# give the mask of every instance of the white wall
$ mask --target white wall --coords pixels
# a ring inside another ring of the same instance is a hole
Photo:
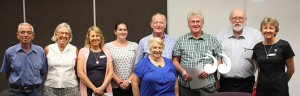
[[[300,32],[299,28],[300,24],[300,7],[296,7],[300,5],[300,0],[168,0],[168,34],[176,39],[182,35],[189,32],[187,25],[187,13],[193,10],[198,10],[204,13],[205,19],[203,31],[215,35],[219,32],[218,31],[224,27],[230,26],[229,19],[230,11],[234,8],[238,7],[245,8],[248,19],[247,20],[247,26],[253,27],[259,30],[260,23],[265,16],[272,16],[277,18],[280,24],[279,28],[279,32],[277,36],[279,38],[289,41],[296,55],[294,58],[295,62],[295,72],[292,78],[289,83],[289,90],[291,96],[297,96],[297,88],[300,84],[297,80],[300,80],[299,70],[300,68],[298,65],[300,59],[298,55],[300,50],[300,43],[297,43],[297,40],[299,40]]]

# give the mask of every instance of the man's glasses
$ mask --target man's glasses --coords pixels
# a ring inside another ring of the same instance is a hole
[[[243,21],[245,20],[245,17],[231,17],[232,22],[233,21],[238,21],[236,20]]]

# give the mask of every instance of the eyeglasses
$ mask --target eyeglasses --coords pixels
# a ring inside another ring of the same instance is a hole
[[[236,20],[243,21],[245,20],[245,17],[231,17],[232,22],[233,21],[238,21]]]
[[[63,34],[67,35],[71,33],[70,32],[56,32],[60,35],[65,35]]]

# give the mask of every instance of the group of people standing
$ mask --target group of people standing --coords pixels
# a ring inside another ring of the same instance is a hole
[[[279,23],[274,17],[265,17],[261,23],[260,28],[260,32],[253,28],[245,26],[247,18],[243,9],[237,8],[230,13],[229,20],[232,26],[222,29],[215,37],[202,30],[204,23],[204,15],[198,11],[191,11],[187,17],[189,32],[175,40],[165,33],[166,23],[167,21],[165,15],[158,13],[154,14],[150,23],[153,33],[140,40],[139,44],[127,40],[128,31],[128,27],[126,23],[122,21],[116,23],[114,28],[115,40],[105,44],[104,34],[99,27],[93,26],[88,29],[85,41],[85,46],[79,50],[73,45],[69,43],[72,41],[72,34],[71,27],[66,23],[62,23],[57,26],[51,39],[54,43],[43,48],[37,45],[31,43],[35,35],[33,28],[29,23],[22,23],[18,26],[17,37],[21,42],[9,48],[5,52],[1,70],[9,81],[9,85],[8,96],[15,96],[56,96],[83,96],[104,95],[104,93],[113,93],[114,96],[210,96],[218,92],[246,92],[251,93],[256,90],[256,96],[288,96],[288,82],[291,78],[294,72],[294,62],[293,58],[295,55],[291,47],[287,41],[275,37],[279,31]],[[219,65],[224,61],[220,53],[226,54],[230,59],[232,63],[232,69],[227,73],[222,75],[218,79],[217,72],[210,74],[202,69],[199,73],[199,78],[208,80],[208,84],[201,88],[191,89],[190,81],[197,79],[192,77],[186,70],[200,64],[211,64],[216,61]],[[208,51],[212,52],[217,60],[207,59],[205,55]],[[42,78],[44,74],[48,74],[41,92]],[[254,73],[258,70],[258,76],[256,82]]]

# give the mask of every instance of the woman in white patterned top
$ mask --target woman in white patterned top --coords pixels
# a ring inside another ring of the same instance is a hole
[[[76,47],[69,43],[72,39],[72,34],[70,26],[66,23],[60,23],[56,28],[53,36],[51,40],[56,42],[45,47],[45,52],[47,60],[48,66],[48,71],[47,78],[44,84],[45,85],[43,89],[43,96],[78,96],[79,94],[78,84],[77,77],[75,73],[76,60],[78,52],[78,50]]]
[[[116,36],[116,40],[113,41],[106,44],[105,43],[105,47],[109,49],[111,52],[113,64],[114,71],[113,76],[113,83],[112,81],[113,89],[113,95],[116,96],[133,96],[131,87],[132,73],[134,65],[135,55],[136,50],[138,46],[138,44],[137,43],[126,40],[128,33],[128,27],[126,23],[122,21],[119,21],[119,22],[115,24],[115,27],[114,32]]]

